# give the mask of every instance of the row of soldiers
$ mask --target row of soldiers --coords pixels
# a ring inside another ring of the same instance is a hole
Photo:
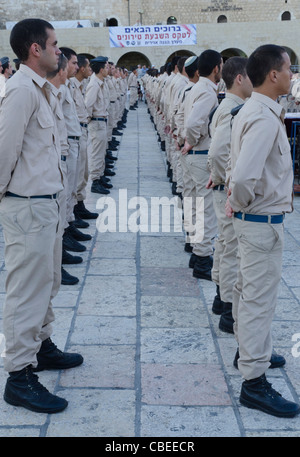
[[[120,143],[116,136],[121,136],[126,125],[127,113],[126,103],[129,79],[131,96],[130,101],[131,109],[135,109],[137,101],[134,85],[135,78],[102,56],[89,60],[67,47],[59,48],[54,26],[45,20],[32,18],[19,21],[13,28],[10,35],[10,45],[18,60],[18,70],[7,77],[6,68],[0,98],[0,218],[5,243],[6,291],[3,315],[3,329],[5,340],[4,368],[9,374],[4,393],[4,400],[10,404],[38,412],[51,413],[62,411],[69,404],[66,400],[50,393],[39,381],[35,372],[50,369],[60,370],[73,368],[83,363],[82,354],[60,351],[51,339],[55,317],[52,302],[62,284],[74,284],[79,281],[64,270],[63,265],[82,262],[80,255],[69,254],[82,252],[87,249],[82,242],[92,238],[89,234],[83,233],[80,229],[89,227],[87,220],[97,218],[99,214],[90,212],[85,205],[87,185],[89,178],[92,182],[91,192],[107,195],[112,187],[110,180],[115,174],[113,167],[117,157],[113,155]],[[1,59],[2,69],[7,64]]]
[[[91,235],[83,233],[80,229],[89,227],[87,219],[96,219],[98,215],[87,210],[84,203],[86,196],[86,188],[89,178],[92,182],[90,192],[108,195],[113,186],[110,181],[115,174],[113,170],[117,157],[113,154],[118,148],[120,141],[116,138],[122,135],[122,131],[126,125],[127,72],[123,69],[115,66],[113,62],[109,62],[107,57],[100,56],[90,61],[84,56],[76,54],[74,50],[64,47],[60,49],[62,53],[59,57],[58,69],[48,76],[48,80],[51,84],[53,94],[52,101],[60,132],[62,156],[62,167],[67,185],[64,234],[63,239],[62,265],[82,263],[82,257],[78,255],[72,255],[69,251],[79,253],[87,250],[82,242],[91,239]],[[62,284],[75,284],[80,280],[71,275],[62,266]],[[61,99],[58,103],[57,94]]]
[[[113,155],[118,149],[120,141],[116,138],[122,135],[122,131],[126,126],[127,110],[126,105],[128,89],[130,93],[130,110],[135,110],[137,106],[137,66],[129,75],[126,68],[117,67],[104,56],[100,56],[90,61],[86,56],[77,54],[73,49],[62,47],[57,69],[46,77],[51,84],[50,102],[56,117],[61,141],[61,165],[64,175],[65,186],[63,203],[64,224],[62,252],[61,281],[63,285],[75,285],[80,279],[66,272],[65,265],[78,264],[84,260],[77,254],[85,251],[86,247],[82,242],[90,240],[92,235],[84,233],[79,229],[89,228],[88,219],[96,219],[98,214],[89,211],[85,206],[87,184],[89,179],[92,181],[91,192],[108,195],[113,186],[110,181],[115,174],[113,170],[117,157]],[[1,82],[4,91],[6,82],[13,74],[12,66],[8,57],[0,58],[2,75]],[[77,252],[74,256],[69,252]]]
[[[220,316],[219,327],[223,332],[233,333],[238,345],[232,364],[241,371],[243,379],[240,400],[243,405],[280,417],[292,417],[300,412],[299,405],[285,399],[272,388],[265,375],[267,368],[283,367],[285,358],[272,351],[271,323],[276,304],[278,286],[281,276],[283,241],[283,220],[286,213],[292,212],[293,173],[290,147],[284,122],[285,112],[279,102],[280,97],[290,93],[292,76],[290,59],[284,48],[274,45],[264,45],[254,51],[249,58],[231,57],[225,63],[218,52],[208,49],[197,57],[174,57],[171,63],[157,71],[149,72],[142,78],[149,112],[156,129],[162,149],[165,153],[173,194],[181,196],[186,240],[184,249],[191,254],[189,262],[194,277],[213,281],[216,285],[216,294],[211,311]]]
[[[57,69],[46,77],[51,84],[52,93],[50,99],[57,121],[61,142],[61,164],[64,175],[65,184],[65,204],[60,205],[63,209],[65,222],[63,236],[62,264],[61,271],[62,277],[61,282],[65,285],[75,285],[80,279],[66,272],[65,265],[78,264],[84,260],[78,255],[72,255],[69,251],[78,253],[86,251],[86,246],[81,242],[91,240],[91,235],[84,233],[79,229],[89,228],[89,224],[85,219],[96,219],[99,214],[90,212],[85,206],[86,188],[89,178],[92,182],[91,192],[108,195],[113,186],[110,181],[111,177],[115,175],[114,164],[117,159],[113,154],[118,148],[120,141],[116,138],[122,135],[122,130],[126,127],[127,110],[126,105],[128,89],[130,93],[130,110],[135,110],[137,106],[137,67],[133,68],[129,75],[126,68],[117,67],[104,56],[100,56],[90,61],[86,56],[77,54],[73,49],[62,47]],[[14,73],[9,57],[4,57],[0,59],[1,86],[5,93],[5,83]],[[20,65],[16,58],[15,64]]]

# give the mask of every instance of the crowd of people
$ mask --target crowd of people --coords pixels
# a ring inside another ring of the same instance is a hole
[[[91,192],[108,195],[112,186],[113,166],[118,157],[114,155],[127,120],[126,95],[130,91],[129,110],[137,110],[140,86],[166,160],[173,193],[182,200],[186,238],[184,249],[191,254],[189,264],[195,278],[213,281],[216,285],[216,295],[211,309],[220,316],[219,328],[236,336],[237,349],[233,362],[243,377],[240,396],[241,403],[279,417],[292,417],[300,412],[299,404],[284,399],[266,379],[266,369],[284,366],[286,360],[272,350],[271,327],[281,272],[284,214],[292,211],[293,173],[290,149],[284,125],[284,110],[278,100],[290,91],[292,76],[289,57],[284,48],[273,45],[260,46],[249,58],[232,57],[224,63],[221,54],[209,48],[197,57],[176,57],[159,71],[152,68],[141,74],[135,66],[129,75],[126,69],[117,67],[103,55],[90,60],[67,47],[58,47],[55,30],[50,23],[39,19],[25,19],[15,24],[10,37],[10,44],[18,59],[18,69],[13,75],[7,73],[7,59],[1,61],[5,80],[0,92],[0,217],[5,243],[5,261],[7,273],[3,328],[6,342],[4,368],[9,373],[3,397],[8,403],[38,412],[54,413],[67,408],[66,400],[50,393],[39,381],[36,372],[46,369],[68,369],[82,364],[84,358],[80,354],[64,352],[58,349],[51,338],[54,317],[52,302],[62,284],[73,284],[79,281],[65,271],[64,265],[83,262],[79,253],[85,250],[84,242],[91,237],[80,230],[88,226],[87,220],[97,218],[98,214],[90,212],[85,205],[87,182],[91,179]]]
[[[137,66],[129,73],[127,69],[118,67],[105,56],[99,56],[90,60],[67,47],[59,47],[53,26],[46,21],[38,19],[26,19],[14,25],[10,37],[10,44],[17,57],[14,71],[8,57],[1,58],[0,127],[0,160],[1,166],[0,217],[5,243],[5,263],[7,271],[6,294],[3,316],[3,328],[5,339],[4,368],[9,373],[3,398],[9,403],[39,412],[55,413],[67,407],[67,401],[50,393],[39,381],[35,372],[47,369],[68,369],[82,364],[84,358],[79,354],[66,353],[58,349],[51,338],[54,317],[52,302],[62,284],[73,285],[80,280],[66,271],[66,265],[77,264],[83,261],[80,253],[86,250],[84,243],[93,237],[81,230],[89,226],[89,220],[98,218],[98,213],[89,211],[85,206],[87,183],[91,181],[91,192],[107,195],[113,186],[110,179],[116,174],[113,170],[122,131],[126,126],[128,109],[126,104],[128,89],[130,93],[130,110],[136,110],[138,101]]]
[[[284,357],[274,352],[272,347],[271,326],[281,274],[283,243],[283,222],[285,213],[292,212],[293,176],[291,152],[284,122],[285,111],[282,105],[282,97],[291,93],[292,72],[290,59],[284,48],[274,45],[264,45],[255,50],[248,59],[243,57],[232,57],[223,62],[221,54],[214,50],[207,49],[197,57],[177,56],[166,66],[148,71],[142,79],[149,113],[156,130],[161,148],[166,153],[167,174],[172,184],[172,192],[181,198],[186,239],[184,249],[191,254],[189,264],[195,278],[213,281],[216,285],[216,293],[211,310],[220,317],[219,330],[235,335],[237,348],[232,364],[240,370],[243,380],[239,399],[243,405],[280,417],[292,417],[300,412],[299,404],[284,399],[266,379],[266,369],[281,367],[286,363]]]

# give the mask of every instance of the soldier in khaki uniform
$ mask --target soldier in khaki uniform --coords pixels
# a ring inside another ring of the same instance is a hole
[[[137,68],[135,65],[129,75],[128,80],[128,88],[130,92],[130,100],[129,105],[130,105],[129,109],[134,111],[137,107],[138,93],[137,74]]]
[[[68,190],[68,179],[67,158],[69,151],[68,134],[65,119],[63,113],[61,97],[62,97],[61,88],[65,85],[68,74],[68,60],[62,53],[59,57],[58,67],[57,70],[48,73],[47,78],[51,85],[51,93],[50,104],[55,117],[60,140],[61,152],[61,168],[63,175],[64,185],[64,189],[59,193],[58,200],[60,211],[60,223],[59,227],[61,231],[61,236],[63,237],[65,229],[69,226],[66,221]],[[76,264],[81,263],[83,259],[81,257],[71,255],[68,251],[63,248],[62,251],[61,267],[62,275],[62,284],[67,285],[73,285],[79,282],[79,279],[69,274],[63,267],[64,264]]]
[[[5,401],[16,406],[21,406],[37,412],[52,413],[61,411],[67,407],[67,401],[50,393],[39,381],[34,371],[46,369],[65,369],[81,364],[83,360],[79,354],[70,354],[59,351],[51,340],[52,324],[55,318],[52,307],[52,300],[60,287],[61,233],[59,229],[59,207],[56,196],[63,188],[60,141],[53,112],[50,105],[51,89],[46,79],[47,73],[57,68],[60,51],[57,45],[56,35],[51,23],[38,19],[26,19],[14,25],[10,37],[11,47],[22,62],[18,71],[7,83],[6,96],[0,101],[0,161],[1,165],[0,216],[6,246],[5,259],[7,272],[6,291],[3,319],[3,326],[6,343],[4,367],[9,373],[4,394]]]
[[[219,323],[219,328],[223,331],[233,334],[232,301],[233,287],[236,281],[237,269],[237,241],[234,230],[232,220],[226,216],[225,207],[227,196],[225,185],[227,164],[229,159],[231,139],[231,123],[233,118],[231,111],[235,108],[240,107],[251,94],[252,90],[252,84],[246,72],[246,67],[247,59],[240,57],[232,57],[225,62],[222,71],[222,76],[226,86],[226,97],[220,104],[214,114],[211,124],[210,130],[212,139],[208,155],[208,167],[210,171],[210,179],[207,187],[213,189],[213,202],[218,224],[218,237],[215,242],[215,250],[213,258],[212,279],[217,284],[217,295],[213,305],[213,312],[221,315]]]
[[[107,128],[110,101],[109,94],[105,80],[108,74],[108,57],[100,56],[91,60],[91,65],[93,72],[86,90],[85,101],[89,119],[89,131],[92,145],[90,159],[90,177],[92,181],[91,191],[96,193],[109,194],[110,192],[104,185],[105,159],[108,141]]]
[[[220,54],[213,50],[206,50],[199,57],[198,62],[199,80],[187,95],[185,106],[185,144],[182,151],[191,180],[191,188],[192,206],[190,215],[184,214],[186,229],[190,236],[193,249],[190,265],[193,269],[193,277],[211,280],[212,257],[213,251],[213,240],[217,232],[217,224],[213,206],[212,189],[205,188],[209,178],[209,171],[207,165],[207,155],[211,140],[209,132],[209,114],[218,106],[217,91],[217,85],[220,80],[223,62]],[[202,204],[204,208],[202,214],[197,213],[197,197],[200,197],[200,213]],[[201,226],[196,233],[194,228],[198,221]]]
[[[292,211],[293,173],[290,147],[284,123],[284,110],[277,101],[279,96],[289,91],[291,78],[290,59],[284,48],[274,45],[264,45],[255,50],[248,59],[247,72],[254,88],[251,98],[245,103],[233,122],[231,150],[231,175],[229,193],[229,201],[226,206],[228,216],[233,215],[233,222],[238,242],[240,262],[239,277],[235,287],[233,304],[234,330],[238,345],[238,352],[235,359],[244,381],[241,389],[240,400],[243,405],[261,410],[269,414],[281,417],[292,417],[300,412],[300,406],[285,399],[273,389],[265,374],[270,365],[281,366],[285,362],[282,356],[272,355],[271,325],[276,305],[278,286],[281,276],[284,231],[283,226],[284,214]]]

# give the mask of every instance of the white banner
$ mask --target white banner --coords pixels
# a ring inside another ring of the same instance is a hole
[[[110,47],[131,47],[154,46],[191,45],[197,44],[197,30],[195,24],[191,24],[187,25],[159,25],[145,26],[121,27],[109,27]]]

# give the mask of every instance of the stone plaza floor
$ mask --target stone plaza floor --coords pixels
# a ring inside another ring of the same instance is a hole
[[[184,251],[185,235],[170,218],[171,231],[167,233],[159,221],[151,224],[143,217],[138,220],[135,213],[137,202],[151,209],[155,201],[150,197],[173,197],[166,173],[165,153],[161,151],[156,132],[147,112],[147,105],[141,101],[137,111],[129,111],[127,126],[121,139],[115,170],[116,174],[111,181],[114,186],[108,198],[91,192],[89,183],[86,205],[91,211],[105,209],[97,221],[90,221],[90,228],[81,231],[92,234],[92,240],[84,243],[88,249],[82,254],[84,261],[79,265],[66,266],[66,270],[81,279],[76,286],[62,286],[54,302],[55,318],[53,340],[61,349],[79,352],[84,356],[84,363],[79,367],[65,371],[39,372],[40,381],[51,391],[67,399],[70,404],[62,413],[50,415],[39,414],[9,405],[2,398],[6,377],[1,359],[0,380],[0,437],[295,437],[300,436],[300,416],[290,419],[278,418],[241,406],[238,400],[242,378],[232,364],[237,345],[233,336],[218,329],[219,317],[212,313],[211,307],[215,293],[215,286],[212,282],[194,279],[189,264],[189,254]],[[282,278],[279,287],[278,303],[272,327],[274,350],[286,357],[285,368],[268,370],[267,377],[274,387],[288,399],[300,401],[300,197],[295,195],[295,211],[285,218],[285,246]],[[0,233],[0,283],[1,317],[5,293],[4,241]],[[109,220],[110,230],[104,233],[103,228]]]

